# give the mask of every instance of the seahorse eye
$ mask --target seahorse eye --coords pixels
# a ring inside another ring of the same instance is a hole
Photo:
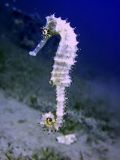
[[[44,38],[50,38],[51,37],[51,33],[50,29],[46,28],[43,28],[43,31],[42,31]]]
[[[47,29],[43,29],[43,34],[45,37],[48,33],[48,30]]]

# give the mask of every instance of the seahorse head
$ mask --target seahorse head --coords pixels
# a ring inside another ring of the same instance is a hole
[[[60,33],[56,32],[56,24],[57,26],[56,17],[55,19],[54,15],[50,15],[52,16],[47,16],[46,19],[47,21],[46,26],[43,27],[43,32],[42,30],[43,38],[48,39],[53,36],[58,34]]]

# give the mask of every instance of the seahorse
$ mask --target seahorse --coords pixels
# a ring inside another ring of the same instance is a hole
[[[58,131],[61,126],[62,126],[64,114],[65,114],[65,108],[66,102],[65,91],[66,87],[69,87],[72,81],[70,75],[70,71],[72,67],[75,63],[76,62],[75,57],[76,59],[78,49],[77,44],[78,46],[77,36],[74,30],[66,20],[62,20],[61,17],[55,17],[54,13],[53,15],[47,16],[46,19],[46,24],[43,28],[43,38],[41,41],[34,50],[29,52],[30,55],[36,56],[36,55],[46,43],[51,36],[58,34],[60,35],[60,40],[58,48],[56,54],[54,58],[53,71],[52,69],[50,83],[52,83],[56,88],[56,103],[57,101],[56,108],[56,119],[54,120],[52,112],[46,113],[42,118],[44,126],[49,119],[49,123],[46,124],[49,126],[55,125],[54,126]]]

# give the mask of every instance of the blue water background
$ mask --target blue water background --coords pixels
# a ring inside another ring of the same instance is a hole
[[[117,0],[103,0],[91,0],[93,1],[85,0],[49,0],[18,0],[14,1],[10,0],[2,0],[1,2],[10,4],[10,7],[15,7],[27,13],[32,14],[38,14],[43,18],[48,15],[55,13],[57,15],[55,16],[60,16],[64,19],[69,19],[67,20],[71,22],[71,27],[76,27],[76,33],[78,34],[79,48],[80,49],[78,59],[77,68],[78,72],[81,71],[81,64],[85,64],[83,65],[86,66],[93,68],[96,73],[101,75],[104,76],[108,76],[120,78],[120,10],[120,2]]]

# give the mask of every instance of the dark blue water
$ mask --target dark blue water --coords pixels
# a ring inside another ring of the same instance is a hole
[[[73,27],[76,27],[76,33],[79,34],[78,40],[80,41],[79,48],[81,48],[81,51],[79,52],[78,65],[78,70],[81,64],[85,63],[83,64],[90,66],[96,70],[96,72],[99,72],[105,75],[109,73],[111,76],[120,77],[120,37],[120,2],[117,0],[105,0],[107,1],[99,0],[95,0],[91,1],[87,0],[59,0],[61,1],[53,0],[18,0],[14,1],[10,0],[4,0],[4,3],[7,2],[9,3],[11,7],[15,7],[20,9],[28,13],[35,13],[35,12],[40,14],[40,16],[44,17],[51,14],[56,13],[56,16],[60,16],[66,19],[67,17]]]

